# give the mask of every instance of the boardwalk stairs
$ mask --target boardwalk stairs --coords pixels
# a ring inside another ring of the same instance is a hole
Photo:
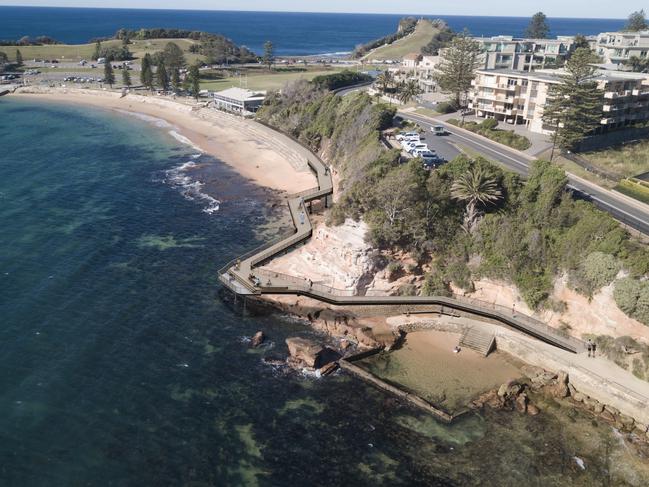
[[[483,329],[480,327],[475,326],[466,328],[461,337],[459,346],[471,349],[481,354],[486,357],[490,352],[494,350],[496,342],[494,334]]]

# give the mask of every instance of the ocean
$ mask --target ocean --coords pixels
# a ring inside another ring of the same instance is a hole
[[[357,45],[396,31],[399,19],[406,15],[307,13],[166,10],[26,7],[0,7],[0,39],[16,40],[23,36],[47,35],[65,43],[85,43],[94,38],[111,36],[120,28],[136,29],[150,27],[176,28],[221,33],[258,53],[262,53],[264,41],[271,40],[274,44],[278,55],[305,55],[343,53],[351,51]],[[501,17],[441,16],[455,30],[460,31],[466,28],[474,36],[489,36],[503,34],[522,36],[529,22],[529,18]],[[576,34],[593,35],[622,28],[626,21],[618,19],[578,19],[552,18],[548,20],[551,28],[551,36]],[[425,16],[429,18],[438,18],[434,14]]]
[[[574,412],[555,414],[556,407],[543,405],[543,414],[533,418],[509,412],[474,414],[449,427],[342,373],[325,379],[266,364],[262,357],[285,357],[287,336],[306,336],[322,340],[306,322],[268,310],[245,309],[218,285],[216,270],[227,261],[277,234],[286,215],[272,205],[272,193],[245,180],[219,161],[200,153],[174,136],[174,128],[163,122],[100,109],[5,97],[0,100],[0,380],[0,483],[3,487],[136,486],[280,486],[397,485],[410,486],[529,485],[530,478],[542,486],[597,485],[606,477],[614,485],[646,485],[627,463],[629,452],[612,430]],[[266,347],[250,350],[246,341],[259,329],[270,338]],[[588,466],[583,470],[576,465],[575,455]]]

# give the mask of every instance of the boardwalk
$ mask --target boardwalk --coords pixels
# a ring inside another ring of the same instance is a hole
[[[317,179],[318,186],[306,191],[288,197],[288,204],[293,223],[293,231],[284,237],[245,254],[225,265],[219,272],[219,280],[236,294],[243,295],[284,294],[301,295],[334,305],[347,306],[373,306],[398,305],[406,307],[405,312],[415,313],[420,308],[434,306],[440,313],[449,312],[458,312],[470,314],[498,322],[565,350],[577,353],[584,351],[584,344],[579,340],[558,334],[556,330],[531,317],[517,313],[513,310],[488,303],[461,297],[423,296],[359,296],[349,290],[340,290],[314,283],[306,279],[266,270],[260,267],[267,261],[311,237],[313,229],[306,204],[315,200],[323,200],[326,207],[333,192],[333,183],[329,167],[314,154],[302,147],[301,153],[307,158],[308,164]]]

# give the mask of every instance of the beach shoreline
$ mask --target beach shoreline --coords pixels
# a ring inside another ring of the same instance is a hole
[[[136,117],[154,124],[161,120],[169,124],[164,128],[179,142],[187,144],[225,163],[242,176],[258,185],[278,191],[292,193],[302,191],[314,186],[315,178],[304,160],[294,148],[295,142],[252,121],[205,107],[200,103],[185,103],[162,96],[131,94],[122,97],[120,92],[72,88],[30,87],[19,90],[10,97],[21,99],[36,99],[57,103],[90,106]]]

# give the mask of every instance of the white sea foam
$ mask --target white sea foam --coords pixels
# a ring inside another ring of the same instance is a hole
[[[175,187],[179,188],[182,195],[188,200],[207,203],[203,210],[206,214],[212,214],[216,212],[220,209],[220,201],[201,191],[204,184],[200,181],[196,181],[186,174],[187,170],[196,167],[196,163],[192,161],[188,161],[175,168],[166,171],[166,181]]]
[[[197,146],[186,137],[182,135],[174,130],[170,130],[169,133],[172,137],[183,144],[187,145],[191,147],[195,150],[202,154],[203,152],[201,148]]]
[[[163,119],[141,113],[124,110],[116,109],[117,112],[127,115],[131,116],[140,120],[145,121],[154,125],[160,128],[171,128],[174,126]]]

